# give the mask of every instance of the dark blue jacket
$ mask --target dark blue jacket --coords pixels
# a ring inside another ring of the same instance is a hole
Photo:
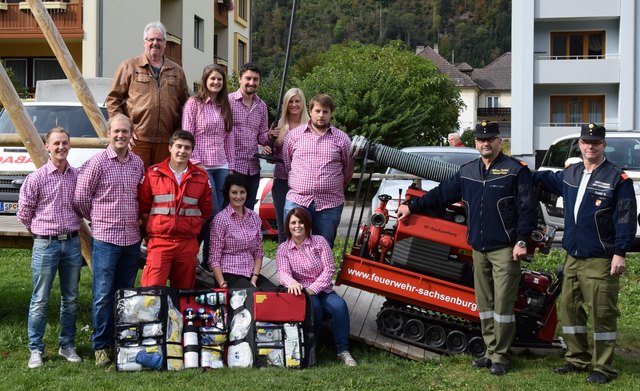
[[[441,183],[422,197],[412,200],[409,207],[413,213],[428,208],[443,208],[462,199],[467,213],[468,241],[472,248],[479,251],[489,251],[512,246],[519,240],[527,240],[537,225],[537,207],[534,195],[530,170],[525,163],[500,153],[486,170],[481,158],[477,159],[462,166],[457,174]]]
[[[632,181],[622,170],[606,160],[592,172],[578,212],[577,221],[574,217],[574,210],[579,186],[584,169],[584,163],[573,164],[558,172],[546,171],[533,173],[535,183],[541,182],[547,190],[563,197],[565,218],[563,245],[568,254],[574,257],[587,257],[610,258],[614,255],[625,256],[630,249],[636,233],[636,200]]]

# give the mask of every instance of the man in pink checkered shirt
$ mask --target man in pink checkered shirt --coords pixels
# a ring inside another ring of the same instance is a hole
[[[240,69],[240,89],[228,95],[230,105],[233,117],[233,128],[235,152],[235,161],[229,171],[238,175],[247,185],[247,198],[245,206],[253,211],[256,200],[260,177],[260,164],[259,159],[253,156],[258,152],[258,145],[266,146],[269,142],[268,127],[268,117],[267,106],[257,95],[261,77],[260,69],[254,63],[247,63]]]
[[[47,132],[45,147],[51,157],[46,164],[27,176],[20,190],[19,203],[17,217],[33,235],[33,242],[31,267],[33,275],[33,288],[28,317],[28,332],[30,356],[28,368],[37,368],[43,365],[42,357],[45,350],[44,336],[46,327],[47,306],[55,277],[58,273],[61,296],[60,313],[60,334],[58,340],[59,349],[57,353],[72,363],[82,362],[75,349],[78,286],[82,262],[80,239],[78,233],[80,226],[80,218],[73,210],[71,204],[79,170],[69,164],[67,158],[71,146],[68,132],[59,126]]]
[[[83,217],[91,221],[93,241],[92,257],[93,261],[92,279],[93,301],[92,311],[93,329],[92,337],[97,366],[107,366],[110,362],[108,349],[113,348],[114,334],[114,294],[117,289],[133,287],[139,266],[141,237],[139,224],[138,187],[144,176],[144,164],[140,158],[129,150],[129,143],[132,136],[132,123],[125,114],[117,114],[110,118],[108,131],[109,145],[106,150],[95,156],[83,165],[79,174],[73,202],[75,210]]]
[[[332,114],[334,106],[331,96],[325,94],[321,94],[312,98],[309,103],[311,120],[307,123],[289,131],[283,143],[283,156],[285,169],[289,176],[289,192],[287,193],[284,210],[284,217],[295,207],[303,207],[312,218],[312,232],[325,238],[331,247],[333,247],[345,200],[344,189],[351,179],[354,171],[354,161],[349,152],[350,146],[350,138],[346,133],[331,125]]]

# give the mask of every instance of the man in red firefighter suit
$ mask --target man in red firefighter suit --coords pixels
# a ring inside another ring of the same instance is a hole
[[[139,204],[141,217],[149,238],[147,258],[141,281],[141,286],[165,286],[168,278],[173,288],[193,288],[195,284],[195,272],[199,248],[197,238],[203,224],[212,214],[212,194],[207,172],[189,162],[195,142],[192,133],[180,130],[174,132],[169,141],[170,157],[158,164],[149,167],[139,189]]]

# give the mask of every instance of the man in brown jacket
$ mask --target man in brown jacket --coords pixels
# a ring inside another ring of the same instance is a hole
[[[143,160],[146,168],[162,161],[169,156],[168,140],[175,130],[180,129],[182,108],[189,96],[187,82],[183,69],[177,64],[164,56],[166,45],[166,27],[160,22],[151,22],[144,28],[144,53],[139,56],[126,60],[120,64],[113,79],[112,86],[106,101],[110,117],[118,113],[126,114],[133,123],[133,137],[130,145],[133,152]]]

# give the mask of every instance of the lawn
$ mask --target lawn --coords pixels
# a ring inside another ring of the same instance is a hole
[[[90,336],[91,320],[91,287],[89,270],[84,267],[81,278],[77,346],[78,352],[86,360],[79,364],[68,363],[57,355],[59,290],[56,284],[49,307],[46,340],[48,345],[44,368],[33,370],[27,368],[28,357],[26,327],[27,314],[31,290],[30,250],[1,249],[0,254],[0,297],[0,390],[23,390],[43,389],[52,390],[101,389],[138,390],[179,389],[186,390],[349,390],[491,390],[495,389],[538,390],[594,389],[584,382],[585,374],[562,376],[553,374],[550,369],[563,363],[559,351],[540,355],[527,352],[521,353],[513,359],[511,373],[499,378],[490,375],[484,370],[475,370],[470,367],[470,357],[462,355],[421,363],[413,362],[369,346],[354,344],[352,352],[359,365],[355,368],[347,368],[337,362],[330,348],[320,351],[318,367],[304,370],[256,369],[188,370],[177,372],[117,373],[114,368],[98,369],[93,364]],[[634,254],[628,261],[629,268],[622,280],[622,291],[620,296],[619,347],[616,364],[621,374],[619,378],[602,389],[640,389],[640,310],[640,256]],[[557,252],[536,262],[533,268],[553,269],[562,261],[563,253]],[[264,246],[271,255],[275,245]]]

